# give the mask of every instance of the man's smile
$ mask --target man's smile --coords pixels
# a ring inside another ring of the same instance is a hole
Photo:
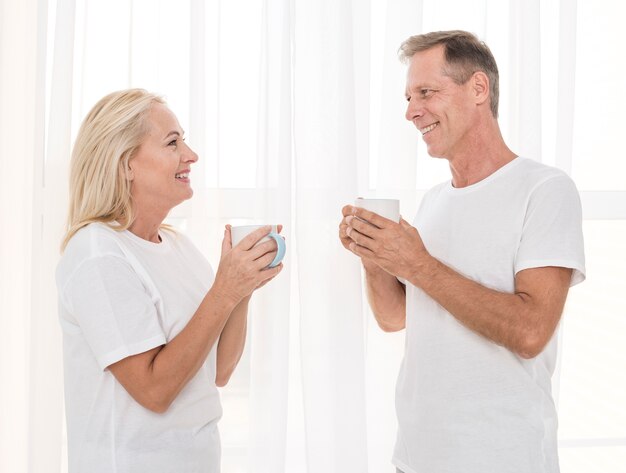
[[[439,122],[435,122],[423,128],[421,128],[419,129],[423,136],[424,135],[428,133],[438,126]]]

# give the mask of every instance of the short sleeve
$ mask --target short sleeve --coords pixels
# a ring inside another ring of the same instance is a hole
[[[100,367],[104,370],[110,365],[126,357],[144,352],[166,343],[166,339],[160,323],[155,303],[138,275],[127,261],[119,256],[108,255],[91,258],[83,262],[74,272],[63,289],[63,299],[77,322]]]
[[[528,268],[551,266],[571,268],[572,272],[571,286],[582,282],[585,278],[584,244],[582,230],[582,213],[580,200],[577,189],[571,179],[564,174],[545,181],[536,187],[530,196],[526,211],[520,243],[515,263],[515,273]]]

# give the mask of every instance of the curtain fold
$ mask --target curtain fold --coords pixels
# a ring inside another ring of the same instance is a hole
[[[401,0],[388,3],[386,8],[384,45],[382,63],[382,80],[380,88],[372,93],[372,100],[381,101],[380,117],[374,117],[374,121],[379,131],[379,142],[375,154],[377,166],[377,176],[372,181],[372,186],[381,198],[400,198],[403,204],[413,198],[416,187],[418,161],[415,157],[418,153],[418,143],[419,137],[412,124],[405,119],[406,105],[404,98],[406,75],[406,67],[398,59],[397,51],[401,43],[410,36],[422,33],[422,27],[424,20],[424,1]],[[412,211],[410,216],[405,208],[400,209],[405,219],[412,219]]]
[[[36,465],[34,447],[44,441],[50,418],[39,402],[49,401],[53,406],[60,393],[58,389],[47,399],[43,398],[55,373],[49,371],[47,353],[56,349],[48,344],[40,324],[54,311],[40,303],[40,297],[47,297],[47,283],[39,265],[46,252],[40,246],[42,235],[43,185],[44,113],[47,17],[46,2],[34,0],[15,2],[3,0],[0,4],[0,151],[0,217],[4,225],[0,235],[0,297],[2,342],[0,346],[0,377],[2,384],[0,397],[0,471],[26,471]],[[58,432],[54,437],[59,444],[60,436]],[[52,421],[52,430],[59,424]]]
[[[68,164],[71,146],[73,54],[74,50],[75,0],[57,0],[56,11],[48,12],[55,21],[53,26],[54,40],[53,56],[47,60],[52,63],[49,96],[45,98],[44,77],[40,78],[42,83],[38,100],[42,134],[45,116],[48,124],[38,159],[41,164],[41,173],[36,179],[41,188],[40,193],[35,193],[39,198],[39,205],[33,207],[33,220],[39,224],[33,231],[33,303],[31,317],[30,419],[29,426],[29,471],[46,471],[52,465],[61,465],[64,440],[63,435],[63,397],[62,340],[56,315],[57,299],[54,275],[59,253],[59,243],[64,233],[68,203]],[[48,19],[45,15],[40,21],[40,25],[46,25]],[[39,47],[42,51],[46,50],[45,38]],[[46,28],[42,26],[40,32],[45,34]],[[44,71],[46,62],[42,61],[41,67]]]
[[[572,171],[573,148],[574,138],[575,86],[576,70],[576,47],[577,0],[560,0],[559,5],[559,29],[558,42],[559,46],[557,108],[556,146],[554,152],[556,157],[555,164],[570,175]]]
[[[289,0],[263,0],[261,17],[257,124],[256,187],[263,190],[256,217],[267,223],[280,223],[284,225],[282,234],[286,239],[289,250],[283,262],[284,268],[280,276],[253,297],[250,313],[250,389],[249,393],[250,427],[248,462],[249,471],[285,471],[287,431],[289,376],[288,371],[290,351],[291,303],[293,264],[295,257],[293,252],[292,203],[292,107],[291,8]]]
[[[509,104],[507,118],[509,124],[508,137],[509,145],[517,154],[542,162],[542,117],[541,74],[536,72],[541,71],[541,45],[539,0],[532,0],[521,3],[515,0],[510,0],[509,5],[510,24],[509,35],[509,71],[506,92],[509,97]],[[523,96],[519,90],[524,90]]]
[[[341,206],[353,201],[357,194],[359,159],[357,154],[355,78],[354,33],[368,26],[352,22],[367,20],[367,15],[353,15],[351,2],[326,0],[314,3],[295,0],[294,23],[294,128],[296,229],[300,310],[300,332],[307,463],[307,472],[367,471],[364,376],[364,324],[358,261],[341,247],[337,235]],[[360,136],[359,140],[367,141],[367,136]]]

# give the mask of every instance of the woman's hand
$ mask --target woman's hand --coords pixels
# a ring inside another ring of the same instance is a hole
[[[251,233],[242,239],[240,243],[233,248],[231,241],[231,226],[227,224],[222,245],[222,253],[213,288],[223,297],[229,298],[236,304],[273,278],[283,269],[282,263],[272,268],[268,268],[277,251],[276,242],[272,240],[256,245],[258,241],[270,233],[271,227],[265,226]],[[283,229],[281,225],[279,231]]]
[[[264,286],[274,278],[278,273],[277,274],[265,280],[258,286],[254,290],[259,289]],[[279,224],[278,226],[277,224],[277,233],[280,234],[283,228],[283,226]]]

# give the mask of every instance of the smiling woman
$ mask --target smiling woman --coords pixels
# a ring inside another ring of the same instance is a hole
[[[163,104],[157,102],[151,107],[146,121],[148,126],[142,142],[133,158],[128,164],[127,177],[131,184],[131,196],[137,216],[129,227],[130,231],[149,241],[158,242],[157,230],[151,222],[146,222],[141,216],[155,213],[160,215],[159,220],[163,221],[171,209],[193,195],[189,177],[191,165],[198,160],[198,155],[185,143],[182,130],[175,115]]]
[[[247,309],[252,292],[276,276],[283,266],[266,269],[276,254],[273,241],[254,245],[269,233],[269,227],[261,227],[232,248],[229,225],[225,228],[221,260],[216,274],[202,255],[184,235],[167,231],[161,224],[173,207],[193,196],[189,176],[191,166],[199,157],[185,144],[178,120],[159,97],[137,88],[113,93],[100,100],[88,114],[79,131],[71,162],[71,197],[68,229],[63,245],[65,250],[57,269],[60,319],[63,333],[69,472],[201,471],[213,473],[220,472],[220,443],[217,424],[222,412],[217,386],[226,385],[242,354],[245,342]]]

